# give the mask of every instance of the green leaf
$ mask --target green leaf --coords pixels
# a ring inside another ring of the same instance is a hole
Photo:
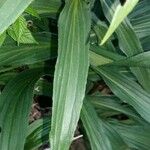
[[[85,128],[86,132],[90,142],[92,150],[120,150],[127,149],[127,145],[124,142],[119,134],[105,122],[104,122],[100,119],[98,117],[94,109],[91,104],[87,101],[84,101],[84,102],[81,113],[81,119]]]
[[[90,61],[90,63],[96,66],[98,66],[108,64],[113,62],[114,61],[110,59],[102,56],[103,55],[99,55],[91,51],[89,51]]]
[[[71,143],[73,139],[74,132],[76,128],[80,113],[84,97],[87,79],[89,65],[88,58],[88,54],[89,46],[88,37],[91,25],[91,21],[90,4],[84,1],[80,0],[70,0],[65,2],[66,4],[60,16],[58,25],[59,31],[59,48],[54,79],[53,98],[52,120],[50,137],[51,149],[56,150],[68,150]]]
[[[150,68],[150,51],[146,52],[144,52],[137,55],[131,57],[127,57],[127,58],[112,62],[113,63],[107,64],[110,65],[122,66],[137,67],[141,67]]]
[[[138,54],[133,56],[127,57],[111,52],[106,50],[101,47],[94,45],[93,44],[90,48],[91,51],[89,52],[90,56],[90,63],[95,66],[105,65],[106,66],[120,66],[135,67],[150,68],[150,53],[149,51]]]
[[[96,72],[100,74],[104,79],[107,84],[111,89],[116,96],[117,96],[123,101],[128,103],[135,108],[135,109],[143,118],[149,122],[150,122],[150,109],[149,111],[150,103],[150,96],[147,92],[142,89],[140,85],[135,82],[136,81],[131,80],[124,75],[123,75],[120,73],[107,68],[103,68],[105,67],[101,68],[95,68]]]
[[[0,126],[1,130],[0,135],[0,149],[3,150],[23,150],[24,145],[25,141],[28,124],[28,119],[32,102],[34,85],[39,78],[42,74],[43,73],[43,69],[32,69],[34,70],[30,70],[23,72],[17,76],[7,84],[7,85],[0,96]]]
[[[37,11],[35,10],[37,9],[35,9],[30,6],[24,11],[27,13],[39,19],[40,19],[40,17]]]
[[[58,1],[54,0],[35,0],[31,5],[32,8],[35,9],[40,16],[44,16],[48,17],[46,16],[50,17],[49,16],[55,17],[59,14],[57,13],[60,13],[60,9],[62,4],[61,0],[56,0]]]
[[[92,14],[92,19],[93,25],[92,23],[93,27],[92,25],[94,31],[96,34],[98,38],[98,43],[99,45],[102,40],[108,28],[106,24],[98,19],[95,14]],[[100,46],[107,49],[107,52],[109,50],[110,51],[114,51],[115,53],[116,50],[112,43],[111,44],[111,40],[109,40],[104,44],[106,45]]]
[[[50,124],[50,119],[48,118],[43,118],[41,119],[36,121],[31,124],[28,128],[27,136],[25,145],[24,150],[34,150],[38,148],[44,144],[48,142],[49,138]]]
[[[0,45],[1,47],[4,42],[6,38],[6,32],[5,32],[1,34],[0,37]]]
[[[150,9],[149,4],[150,6],[150,1],[144,0],[143,1],[139,1],[139,2],[132,13],[129,16],[131,23],[132,24],[134,29],[136,33],[140,39],[146,37],[146,36],[150,36]]]
[[[135,119],[139,119],[138,115],[135,113],[133,109],[126,105],[122,105],[121,101],[116,97],[114,96],[89,96],[85,98],[89,100],[90,100],[91,103],[97,108],[106,108],[110,110],[114,110],[127,115],[128,116],[129,116]]]
[[[0,34],[4,32],[14,21],[15,23],[15,21],[23,12],[33,0],[24,0],[26,1],[18,0],[1,0],[0,3],[0,20],[3,20],[0,23]]]
[[[0,66],[8,66],[17,67],[23,65],[27,65],[36,63],[40,62],[54,58],[56,58],[57,54],[57,50],[56,52],[57,46],[57,41],[54,41],[53,39],[53,44],[51,40],[47,41],[46,40],[44,37],[45,36],[41,34],[41,35],[43,38],[43,40],[39,40],[39,44],[35,45],[34,44],[28,45],[17,46],[6,44],[8,45],[0,47],[0,54],[1,52],[0,59]],[[51,38],[51,36],[48,37]],[[4,69],[6,69],[5,67]]]
[[[131,0],[133,1],[129,0],[126,0],[125,4],[123,6],[120,4],[118,5],[115,11],[115,13],[111,22],[110,26],[103,39],[101,43],[102,46],[113,33],[117,28],[120,24],[125,18],[132,10],[138,2],[140,0]]]
[[[119,45],[120,49],[128,56],[133,56],[135,55],[143,52],[142,46],[139,39],[138,38],[131,25],[127,17],[120,25],[117,29],[116,31],[117,37],[118,35]],[[139,82],[143,87],[146,91],[150,92],[150,82],[146,82],[150,80],[150,71],[149,69],[134,67],[130,69],[134,74],[138,80]],[[100,0],[105,14],[108,20],[110,21],[113,15],[114,10],[115,12],[115,7],[113,5],[111,0]]]
[[[14,72],[10,71],[12,72],[8,72],[0,74],[0,85],[6,85],[10,80],[14,78],[17,74],[18,73]]]
[[[149,40],[150,42],[150,36],[149,36],[142,38],[141,41],[142,46],[144,51],[149,51],[150,49]]]
[[[149,140],[150,138],[150,129],[149,124],[139,125],[141,124],[134,125],[130,125],[118,124],[114,123],[112,124],[121,135],[122,137],[129,146],[136,149],[143,150],[149,150],[150,148]]]
[[[10,36],[16,41],[17,41],[18,45],[21,43],[28,43],[32,44],[30,43],[36,43],[37,45],[37,43],[32,35],[30,31],[27,27],[27,23],[24,17],[22,16],[20,16],[16,21],[16,22],[9,27],[7,31]]]
[[[115,61],[120,60],[126,58],[125,56],[119,54],[109,51],[105,48],[101,47],[103,46],[91,45],[90,50],[96,53],[96,54],[100,55],[102,55],[98,57],[102,57],[102,56],[106,58],[107,59],[109,59],[109,61]]]

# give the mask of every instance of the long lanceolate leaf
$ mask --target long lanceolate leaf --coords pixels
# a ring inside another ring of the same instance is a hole
[[[101,109],[102,108],[106,108],[110,110],[114,110],[127,115],[132,117],[133,118],[137,119],[139,118],[135,112],[130,107],[122,105],[121,101],[116,97],[114,96],[89,96],[85,98],[89,100],[90,100],[93,105],[97,108]]]
[[[129,57],[122,59],[121,59],[117,61],[112,62],[114,63],[110,63],[110,65],[123,66],[141,67],[150,68],[150,51],[146,52],[144,52],[140,54],[130,57]]]
[[[149,124],[143,125],[143,126],[139,124],[131,126],[120,124],[117,125],[116,123],[114,124],[113,125],[122,136],[122,137],[130,147],[133,147],[134,149],[145,150],[149,150],[150,148],[149,140],[150,138],[150,129]]]
[[[117,29],[116,32],[117,35],[119,40],[119,44],[122,51],[128,56],[132,56],[143,52],[143,50],[141,44],[132,27],[127,17],[120,25]],[[137,78],[139,82],[144,88],[145,89],[149,92],[150,92],[150,82],[146,82],[150,80],[150,71],[148,69],[135,67],[130,69],[132,70],[132,71]],[[111,21],[111,19],[113,16],[114,11],[115,9],[112,5],[112,4],[111,0],[100,0],[103,7],[103,9],[108,20]]]
[[[0,0],[0,21],[1,19],[0,26],[0,34],[5,31],[8,27],[10,25],[16,20],[19,16],[28,6],[33,0]]]
[[[43,145],[43,144],[48,142],[49,138],[50,124],[50,119],[49,117],[47,118],[43,118],[38,120],[34,122],[30,125],[29,124],[27,135],[26,142],[24,148],[24,150],[34,150],[39,149],[37,148]]]
[[[61,12],[60,11],[60,8],[62,4],[61,0],[35,0],[31,5],[31,7],[35,9],[37,12],[39,14],[43,16],[51,16],[55,17],[54,16],[56,17],[57,13]]]
[[[119,4],[117,7],[114,15],[109,28],[101,43],[102,44],[104,44],[108,38],[109,38],[119,25],[132,10],[138,2],[140,0],[131,0],[133,1],[127,0],[123,6],[123,4]]]
[[[138,5],[135,8],[133,12],[129,15],[131,23],[132,23],[133,27],[139,38],[143,38],[150,35],[150,6],[149,8],[150,4],[150,1],[146,0],[141,0],[143,1],[139,1]]]
[[[39,44],[34,44],[17,46],[12,43],[10,43],[0,47],[0,72],[5,72],[3,71],[9,70],[13,68],[19,67],[23,65],[28,65],[41,62],[52,59],[56,58],[57,54],[57,42],[54,37],[54,39],[50,40],[51,36],[50,34],[44,35],[46,34],[40,33],[35,36],[38,40]],[[5,66],[10,66],[7,68],[3,66]],[[39,38],[40,35],[40,40]]]
[[[104,79],[107,84],[111,89],[114,93],[116,95],[122,100],[128,103],[135,108],[138,113],[146,120],[149,122],[150,122],[150,95],[145,91],[141,88],[142,87],[135,82],[130,79],[129,79],[125,76],[115,71],[113,71],[107,68],[97,68],[96,70]]]
[[[127,149],[127,146],[121,138],[119,134],[112,128],[107,124],[100,119],[98,117],[96,113],[96,112],[92,106],[88,101],[84,101],[84,104],[82,108],[81,115],[81,119],[85,128],[87,134],[90,141],[91,146],[92,150],[123,150]]]
[[[65,150],[69,149],[69,145],[70,145],[73,138],[74,132],[79,118],[80,112],[82,105],[84,96],[89,64],[88,57],[89,44],[88,41],[88,36],[90,29],[91,24],[90,11],[90,5],[86,1],[78,0],[67,0],[64,8],[60,16],[59,21],[59,49],[57,62],[56,67],[54,80],[53,99],[52,123],[51,128],[50,141],[52,150]]]
[[[35,83],[42,74],[42,69],[34,69],[22,73],[9,82],[2,93],[0,97],[0,126],[1,130],[0,135],[0,149],[3,150],[23,150],[26,137],[26,135],[28,124],[28,119],[30,111],[31,103],[32,105],[33,93],[34,85]]]
[[[43,43],[38,44],[40,45],[36,45],[20,46],[21,47],[15,46],[5,46],[0,48],[0,54],[1,52],[0,59],[0,66],[12,66],[17,67],[25,64],[30,65],[28,64],[33,64],[39,62],[40,62],[51,59],[51,58],[55,58],[57,54],[56,50],[54,50],[55,48],[55,46],[53,50],[50,50],[50,44],[47,42]]]

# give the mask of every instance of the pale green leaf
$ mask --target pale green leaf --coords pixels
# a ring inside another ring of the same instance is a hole
[[[103,39],[101,43],[102,46],[113,33],[124,19],[132,10],[138,2],[140,0],[132,0],[132,1],[130,0],[126,0],[125,4],[122,6],[120,3],[117,7],[115,13],[112,20],[109,28]]]
[[[18,45],[21,43],[28,43],[32,44],[30,43],[35,43],[37,44],[36,40],[35,40],[30,31],[27,27],[27,23],[24,17],[22,16],[20,16],[16,21],[16,22],[9,27],[7,31],[10,36],[16,41],[17,41]]]
[[[2,45],[6,38],[6,32],[5,32],[1,34],[0,37],[0,47]]]
[[[90,64],[91,63],[96,66],[104,65],[110,63],[112,63],[114,61],[110,59],[102,56],[103,55],[99,55],[91,51],[89,51],[90,60]]]
[[[58,40],[59,42],[58,58],[57,60],[54,80],[53,97],[52,121],[50,138],[51,148],[54,150],[68,150],[71,143],[73,139],[74,132],[76,128],[80,113],[84,97],[85,91],[89,65],[88,58],[88,54],[89,46],[88,37],[91,25],[91,19],[90,4],[84,1],[80,0],[70,0],[66,2],[65,6],[60,15],[58,26],[59,38]]]
[[[30,5],[33,0],[1,0],[0,3],[0,21],[1,19],[0,26],[0,34],[4,32],[11,24],[15,22],[15,21],[23,12],[28,6],[29,5]]]
[[[98,19],[94,13],[93,12],[92,17],[93,25],[92,23],[93,26],[92,27],[98,38],[98,43],[100,46],[100,43],[102,40],[105,34],[108,29],[107,25],[103,22]],[[101,46],[102,48],[106,48],[108,52],[108,49],[110,51],[114,51],[115,53],[116,50],[111,41],[112,40],[108,40],[105,44],[106,45]]]

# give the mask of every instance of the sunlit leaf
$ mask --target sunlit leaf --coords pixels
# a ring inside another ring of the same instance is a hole
[[[21,43],[35,43],[37,44],[36,40],[35,40],[30,31],[27,27],[27,23],[24,17],[22,16],[20,16],[16,21],[15,23],[11,25],[9,29],[7,31],[10,36],[16,41],[17,41],[18,45]]]
[[[84,97],[85,91],[89,65],[88,58],[88,54],[89,46],[88,37],[90,29],[91,24],[90,5],[84,1],[80,0],[68,0],[66,4],[60,15],[58,26],[59,30],[59,48],[57,61],[56,65],[54,81],[53,96],[53,102],[52,119],[50,139],[51,147],[54,150],[65,150],[69,149],[70,144],[73,139],[74,132],[76,128],[80,113]]]
[[[112,20],[109,28],[101,43],[102,46],[112,34],[117,28],[119,25],[124,19],[132,10],[138,2],[140,0],[132,0],[132,1],[130,0],[126,0],[125,4],[124,5],[120,4],[118,5],[115,11],[115,13]]]
[[[0,3],[0,20],[3,20],[0,23],[0,34],[4,32],[13,22],[14,24],[14,22],[23,12],[28,6],[29,5],[30,5],[33,0],[23,0],[25,1],[19,0],[1,0]]]

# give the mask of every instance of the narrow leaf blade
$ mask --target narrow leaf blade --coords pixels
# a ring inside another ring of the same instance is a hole
[[[92,150],[114,150],[119,149],[117,150],[122,150],[127,148],[127,146],[122,139],[118,133],[105,122],[99,118],[98,117],[96,113],[96,112],[93,107],[89,102],[85,100],[82,108],[81,115],[81,119],[82,121],[88,136],[88,138],[89,138]]]
[[[112,20],[109,28],[103,39],[101,43],[102,46],[113,33],[124,19],[132,10],[138,2],[140,0],[132,0],[132,1],[130,0],[126,0],[125,4],[122,6],[120,3],[117,7],[115,13]]]
[[[19,17],[28,6],[29,5],[30,5],[33,0],[23,0],[25,1],[19,0],[2,0],[0,3],[0,20],[3,20],[0,23],[0,34],[4,32],[15,20]]]
[[[35,83],[42,74],[42,70],[40,69],[34,69],[22,73],[17,76],[7,84],[0,97],[0,125],[1,129],[0,138],[0,149],[3,150],[23,150],[25,141],[28,124],[28,119],[33,98],[33,93],[34,85]]]
[[[128,103],[135,108],[138,113],[146,120],[149,122],[150,122],[150,109],[149,111],[150,103],[150,96],[147,92],[143,90],[141,86],[134,81],[128,78],[120,73],[117,72],[104,67],[102,68],[96,68],[96,70],[104,79],[108,86],[109,86],[116,96],[117,96],[123,101]]]
[[[53,97],[53,101],[52,120],[50,138],[51,148],[54,150],[68,150],[72,140],[73,140],[74,131],[75,131],[79,117],[84,97],[85,91],[88,72],[89,63],[88,58],[88,53],[89,47],[88,36],[90,29],[91,24],[90,11],[90,6],[85,1],[79,0],[68,0],[60,16],[59,21],[59,48],[54,79]]]

